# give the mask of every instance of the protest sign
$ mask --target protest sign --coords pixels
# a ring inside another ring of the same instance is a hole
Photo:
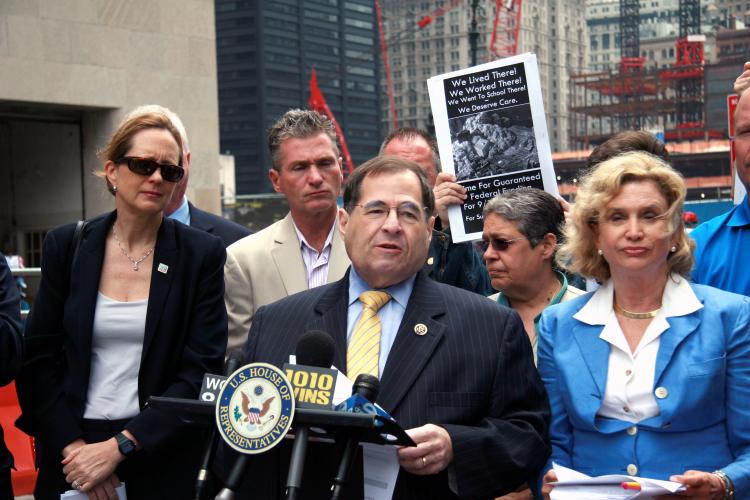
[[[504,192],[532,187],[546,190],[555,195],[559,194],[552,162],[535,54],[524,54],[433,77],[427,82],[443,171],[455,174],[458,182],[466,188],[468,197],[462,206],[452,206],[448,211],[453,242],[467,241],[481,238],[483,206],[493,197]]]

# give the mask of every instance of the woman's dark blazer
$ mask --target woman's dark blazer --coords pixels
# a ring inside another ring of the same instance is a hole
[[[144,408],[149,397],[155,395],[182,398],[197,398],[204,373],[221,373],[227,338],[227,318],[223,298],[224,287],[223,270],[226,253],[220,239],[164,217],[158,232],[154,254],[145,328],[144,344],[138,378],[138,393],[141,412],[125,426],[147,451],[156,451],[176,436],[178,426],[174,418],[152,407]],[[113,212],[90,220],[82,233],[79,250],[71,269],[72,241],[75,223],[51,230],[44,241],[41,285],[25,328],[26,359],[17,384],[22,411],[16,426],[42,441],[45,450],[59,462],[63,448],[82,435],[81,424],[90,379],[92,328],[107,235],[117,214]]]

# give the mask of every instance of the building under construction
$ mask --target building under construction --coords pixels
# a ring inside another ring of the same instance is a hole
[[[585,91],[570,93],[569,107],[573,117],[571,121],[573,139],[582,150],[602,142],[616,132],[632,129],[644,129],[662,133],[665,141],[671,142],[718,139],[726,139],[726,96],[732,92],[732,83],[742,70],[742,64],[747,57],[750,38],[750,29],[737,30],[719,26],[709,35],[716,50],[712,54],[713,61],[707,63],[705,56],[706,35],[701,34],[700,5],[697,0],[679,0],[679,32],[674,44],[674,60],[666,67],[648,63],[653,51],[642,50],[639,34],[639,0],[620,0],[620,62],[614,70],[573,74],[572,83]]]

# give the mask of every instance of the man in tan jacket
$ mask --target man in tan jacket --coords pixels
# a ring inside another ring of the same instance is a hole
[[[244,345],[257,308],[298,292],[340,279],[348,268],[349,261],[336,225],[337,202],[343,179],[341,167],[342,163],[336,143],[335,131],[331,121],[315,111],[294,109],[284,114],[269,130],[269,146],[272,162],[269,176],[275,191],[286,195],[290,211],[286,217],[257,233],[244,238],[228,247],[225,269],[225,299],[229,320],[229,336],[227,352]]]

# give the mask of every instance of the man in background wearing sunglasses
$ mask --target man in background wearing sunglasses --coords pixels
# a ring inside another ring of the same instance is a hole
[[[250,230],[239,224],[195,207],[187,198],[186,193],[189,177],[191,162],[191,152],[189,148],[188,138],[184,124],[177,114],[163,106],[153,104],[140,106],[133,110],[128,116],[132,117],[151,112],[160,112],[166,114],[180,134],[183,145],[183,159],[182,166],[184,170],[184,176],[179,180],[172,197],[164,210],[164,214],[170,218],[217,236],[223,241],[225,247],[246,236],[251,234]],[[164,178],[165,172],[162,168],[162,177]]]
[[[455,181],[455,176],[440,171],[440,159],[435,141],[427,132],[416,128],[400,128],[390,133],[383,142],[380,148],[380,154],[398,156],[414,162],[422,168],[434,193],[437,216],[430,246],[424,269],[433,280],[451,285],[487,296],[493,292],[488,275],[481,258],[470,243],[453,243],[448,222],[448,206],[453,205],[461,205],[466,198],[465,189]]]

